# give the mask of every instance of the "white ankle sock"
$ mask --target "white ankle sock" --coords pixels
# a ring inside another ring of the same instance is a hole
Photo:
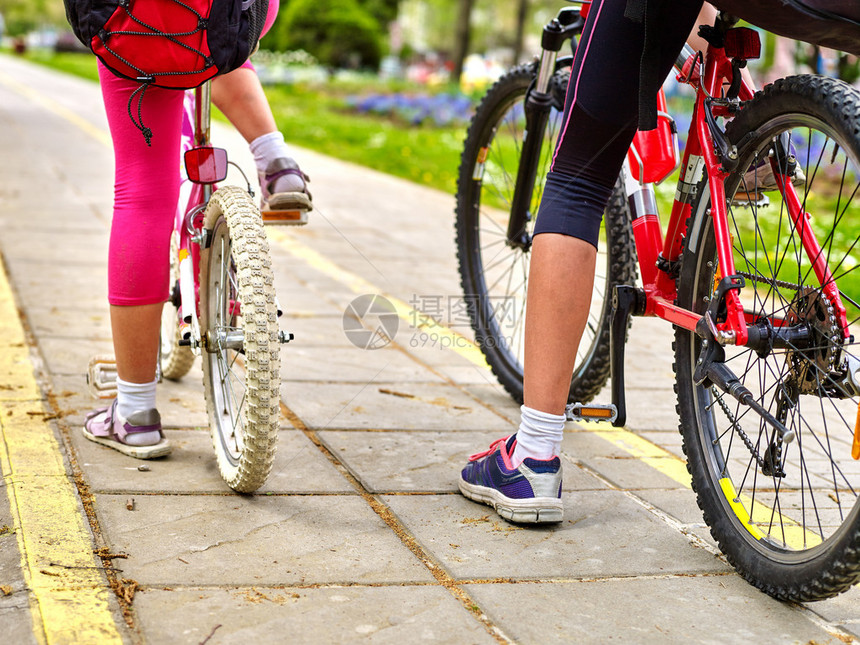
[[[254,156],[255,164],[259,173],[265,172],[270,163],[274,160],[281,157],[289,157],[289,152],[284,139],[283,133],[279,131],[275,131],[261,136],[252,141],[249,145],[250,150]]]
[[[138,411],[146,410],[156,408],[156,390],[157,380],[147,383],[135,383],[127,382],[117,378],[117,406],[119,414],[124,418],[128,418],[132,414]]]
[[[536,410],[523,405],[521,409],[521,421],[517,434],[517,440],[512,457],[514,467],[518,466],[526,457],[542,460],[550,459],[559,454],[563,436],[564,424],[566,420],[566,415],[557,415]]]

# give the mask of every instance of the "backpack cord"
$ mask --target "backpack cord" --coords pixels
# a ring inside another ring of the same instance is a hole
[[[142,115],[142,101],[149,83],[144,82],[129,96],[128,107],[128,113],[131,120],[135,127],[140,130],[146,142],[147,146],[151,147],[152,132],[150,128],[146,127],[143,122]],[[137,111],[137,122],[132,112],[132,106],[135,96],[138,96]]]
[[[127,108],[130,119],[137,129],[141,131],[147,145],[151,147],[152,131],[143,123],[142,112],[142,101],[148,87],[155,82],[155,76],[171,76],[197,74],[206,71],[215,64],[214,60],[199,50],[179,40],[179,37],[189,36],[208,29],[208,22],[192,7],[179,0],[171,0],[176,4],[182,6],[197,17],[197,26],[193,31],[166,33],[144,22],[130,12],[128,0],[120,0],[119,6],[123,8],[129,18],[149,31],[112,31],[102,30],[99,36],[106,51],[139,73],[138,79],[142,83],[130,95]],[[149,73],[135,66],[109,47],[107,43],[108,38],[113,35],[125,35],[155,37],[163,37],[176,44],[198,55],[204,62],[202,69],[197,70]],[[132,106],[137,96],[137,120],[133,113]]]

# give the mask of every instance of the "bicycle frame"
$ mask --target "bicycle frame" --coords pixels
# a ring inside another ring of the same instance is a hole
[[[624,341],[630,315],[656,316],[718,345],[740,345],[756,349],[767,343],[757,326],[756,315],[745,311],[738,292],[746,283],[735,269],[724,182],[738,167],[738,155],[717,123],[717,117],[730,117],[754,92],[739,74],[748,53],[734,46],[731,59],[723,45],[710,44],[704,58],[687,45],[676,61],[678,80],[695,89],[695,101],[672,210],[664,235],[657,212],[653,184],[642,184],[631,175],[627,162],[624,172],[636,249],[643,288],[624,285],[614,287],[611,362],[614,425],[621,426],[626,422],[623,367]],[[711,198],[710,216],[713,224],[721,280],[704,316],[676,305],[677,272],[693,204],[705,171]],[[584,25],[578,9],[566,8],[544,29],[543,48],[537,79],[526,100],[526,131],[543,131],[551,102],[549,80],[562,62],[556,58],[563,42],[576,36]],[[849,338],[847,314],[818,240],[808,222],[810,218],[788,177],[782,174],[775,158],[769,161],[786,203],[791,221],[826,295],[831,301],[844,338]],[[540,137],[527,137],[515,186],[507,238],[508,246],[525,249],[530,243],[525,232],[537,158],[540,154]],[[726,390],[734,375],[721,367],[702,374]],[[778,336],[792,334],[784,320],[769,320]],[[721,349],[713,350],[705,362],[720,363]],[[778,421],[759,411],[778,431],[788,432]],[[716,26],[726,33],[732,24],[719,18]],[[641,160],[643,167],[649,163],[647,158]]]
[[[201,246],[205,246],[205,231],[203,227],[203,217],[206,206],[217,187],[216,183],[226,178],[227,154],[225,150],[212,147],[210,138],[211,116],[211,90],[210,81],[194,89],[194,104],[193,117],[187,102],[191,97],[186,95],[186,117],[192,116],[190,120],[192,132],[184,131],[182,149],[188,176],[185,180],[190,187],[188,198],[179,202],[187,204],[184,212],[177,210],[174,228],[179,237],[179,293],[170,295],[174,303],[180,310],[180,331],[183,343],[188,344],[195,353],[199,354],[202,342],[201,338],[198,307],[199,297],[199,267]]]
[[[723,49],[709,46],[704,71],[698,76],[693,69],[685,80],[696,90],[696,100],[683,158],[682,169],[666,235],[661,234],[659,218],[648,218],[638,225],[643,218],[634,213],[633,227],[646,299],[644,315],[654,315],[688,330],[701,333],[702,316],[674,305],[676,288],[673,270],[680,256],[687,222],[692,208],[691,191],[701,180],[703,170],[707,170],[708,184],[711,196],[711,217],[713,222],[719,262],[723,278],[733,280],[724,293],[727,311],[726,321],[722,322],[706,321],[721,344],[747,345],[756,342],[757,337],[748,333],[748,326],[755,322],[749,314],[745,313],[737,292],[743,278],[736,276],[728,221],[725,182],[736,164],[736,151],[718,155],[721,146],[714,138],[723,136],[713,119],[709,119],[710,103],[719,93],[725,82],[731,82],[735,72]],[[771,160],[774,172],[788,206],[789,214],[825,293],[834,302],[845,339],[849,335],[846,311],[812,228],[807,225],[809,214],[805,211],[793,185],[780,173],[775,161]],[[724,103],[714,103],[713,116],[728,116],[738,105],[729,99]],[[688,46],[678,60],[677,67],[682,68],[692,60],[694,66],[701,64]],[[745,100],[752,98],[753,90],[741,80],[738,99]]]

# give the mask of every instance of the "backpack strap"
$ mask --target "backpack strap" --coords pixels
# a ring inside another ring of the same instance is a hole
[[[638,111],[639,117],[638,130],[652,130],[657,127],[657,120],[656,97],[663,79],[659,78],[658,72],[660,56],[660,24],[657,18],[662,0],[627,0],[624,17],[641,24],[644,32],[644,40],[642,54],[640,60]]]

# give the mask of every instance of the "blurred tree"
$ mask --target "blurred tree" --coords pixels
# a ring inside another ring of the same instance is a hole
[[[57,27],[61,28],[67,26],[64,6],[62,0],[0,0],[0,12],[4,16],[7,34],[14,36],[22,35],[39,28],[46,27]]]
[[[382,31],[377,20],[355,0],[291,0],[278,20],[278,34],[271,40],[268,35],[263,44],[270,47],[273,42],[277,43],[276,49],[281,51],[301,49],[311,54],[323,64],[332,67],[363,67],[378,68],[384,49]]]
[[[455,37],[452,60],[453,66],[451,74],[451,82],[458,85],[463,69],[465,59],[469,52],[469,48],[471,31],[471,16],[474,3],[474,0],[459,0],[459,10],[455,30]]]
[[[289,27],[286,20],[287,9],[291,0],[281,0],[278,16],[270,30],[261,42],[261,48],[276,51],[287,51],[291,48]],[[377,21],[380,34],[385,34],[388,24],[397,18],[400,0],[357,0],[357,4],[368,13]]]
[[[539,45],[542,26],[554,16],[562,5],[559,0],[518,0],[506,4],[491,0],[473,0],[471,9],[468,48],[466,54],[491,52],[497,55],[501,52],[509,52],[503,59],[504,63],[520,62],[535,54]],[[462,8],[462,0],[401,0],[398,21],[402,27],[404,40],[419,52],[438,52],[450,60],[454,60],[455,42],[462,41],[458,31],[451,27],[459,24],[458,17]],[[517,51],[521,52],[515,60],[512,55]]]
[[[397,18],[399,8],[400,0],[358,0],[359,4],[367,10],[379,23],[383,29]]]
[[[518,62],[522,56],[524,35],[529,4],[528,0],[518,0],[515,32],[513,46],[513,61]]]

